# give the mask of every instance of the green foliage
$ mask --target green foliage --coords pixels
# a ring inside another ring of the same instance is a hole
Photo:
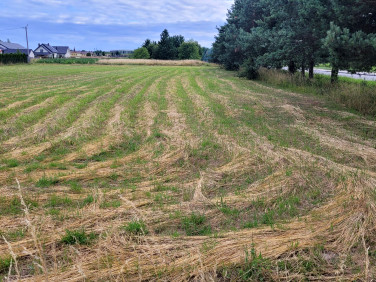
[[[0,274],[4,274],[8,273],[9,269],[12,264],[12,257],[10,256],[6,257],[0,257]]]
[[[183,35],[177,35],[171,36],[166,28],[161,34],[159,42],[151,41],[150,39],[146,39],[141,48],[138,49],[140,53],[142,48],[146,48],[151,59],[167,60],[190,59],[201,59],[203,55],[203,48],[196,42],[192,40],[185,42]],[[141,53],[145,56],[146,54],[145,49]]]
[[[82,193],[83,189],[81,185],[76,181],[71,181],[70,184],[70,191],[74,193]]]
[[[245,260],[244,265],[242,265],[239,271],[240,278],[244,281],[270,281],[271,277],[271,262],[267,259],[263,258],[262,254],[257,255],[256,248],[252,247],[251,251],[245,250]]]
[[[73,205],[74,203],[71,199],[67,197],[63,197],[56,195],[51,195],[48,200],[46,206],[47,207],[55,208],[58,207],[68,207]]]
[[[98,60],[99,59],[93,58],[59,58],[53,59],[47,58],[49,59],[42,59],[36,60],[36,63],[43,64],[95,64]]]
[[[200,52],[200,47],[198,43],[194,41],[189,41],[181,44],[181,45],[179,48],[179,59],[186,60],[197,60],[201,59]]]
[[[38,180],[35,185],[37,186],[35,187],[45,188],[49,187],[58,183],[59,182],[58,179],[53,177],[48,177],[44,176]]]
[[[142,220],[137,220],[129,222],[125,227],[124,225],[124,230],[131,234],[136,235],[147,235],[149,232],[145,224]]]
[[[81,229],[83,230],[73,230],[75,231],[66,230],[66,234],[61,239],[61,243],[68,245],[89,245],[97,236],[93,233],[91,233],[87,234],[85,230]]]
[[[5,197],[0,197],[0,215],[16,215],[22,213],[22,207],[20,199],[16,197],[9,199]],[[38,206],[37,202],[31,200],[25,199],[25,203],[29,208],[30,209],[34,208]]]
[[[3,64],[12,64],[27,63],[27,55],[25,54],[16,53],[14,54],[0,54],[0,65]]]
[[[212,232],[211,230],[211,226],[207,225],[206,223],[206,219],[205,215],[202,215],[193,213],[189,216],[186,216],[181,219],[181,224],[182,228],[186,233],[187,236],[208,235]]]
[[[19,166],[19,161],[15,159],[6,159],[8,160],[3,160],[3,163],[9,168],[13,168]]]
[[[133,54],[132,57],[134,59],[150,59],[150,55],[148,49],[144,47],[142,47],[137,49],[136,49]]]
[[[352,71],[369,70],[376,65],[376,38],[375,25],[376,3],[366,3],[360,0],[353,1],[347,0],[299,0],[295,1],[275,0],[240,0],[235,2],[228,14],[227,23],[219,28],[213,48],[212,61],[222,64],[227,70],[240,70],[240,75],[252,79],[257,78],[259,68],[263,67],[279,69],[287,65],[292,74],[300,68],[303,77],[305,73],[305,69],[309,69],[309,77],[313,79],[313,69],[316,64],[329,61],[333,67],[333,76],[335,80],[338,75],[338,68],[344,68]]]

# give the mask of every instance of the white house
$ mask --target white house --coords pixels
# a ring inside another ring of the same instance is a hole
[[[52,46],[57,50],[57,54],[58,58],[69,58],[71,57],[71,53],[70,50],[68,46]]]
[[[38,58],[57,58],[58,56],[58,51],[52,46],[48,44],[38,44],[38,46],[34,51],[35,56]]]

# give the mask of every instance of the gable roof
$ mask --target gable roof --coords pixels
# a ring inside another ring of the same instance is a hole
[[[26,48],[19,44],[15,43],[11,43],[0,41],[0,48],[9,49],[26,49]]]
[[[19,53],[28,55],[26,47],[25,49],[9,49],[3,50],[3,54],[15,54]],[[29,54],[32,54],[30,53],[34,51],[31,49],[29,49]]]
[[[43,47],[48,52],[35,52],[35,54],[43,54],[45,55],[49,53],[49,54],[54,53],[58,53],[58,51],[52,46],[48,44],[41,44],[35,49],[36,51],[39,47]]]
[[[58,54],[66,54],[68,52],[69,48],[68,46],[54,46],[52,47],[56,49]]]

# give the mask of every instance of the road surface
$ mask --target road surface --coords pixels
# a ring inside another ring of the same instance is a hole
[[[362,73],[360,72],[356,74],[352,74],[346,71],[340,71],[339,74],[339,76],[365,80],[370,81],[376,81],[376,73]],[[331,75],[331,70],[319,69],[315,68],[314,71],[314,73],[326,75]]]

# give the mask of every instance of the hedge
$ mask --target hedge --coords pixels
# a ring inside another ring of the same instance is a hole
[[[45,64],[95,64],[98,60],[99,59],[93,58],[59,58],[51,59],[53,58],[49,58],[45,59],[40,59],[35,61],[36,63]]]
[[[14,54],[0,54],[0,64],[12,64],[23,63],[27,63],[27,56],[26,54],[22,54],[16,53]]]

